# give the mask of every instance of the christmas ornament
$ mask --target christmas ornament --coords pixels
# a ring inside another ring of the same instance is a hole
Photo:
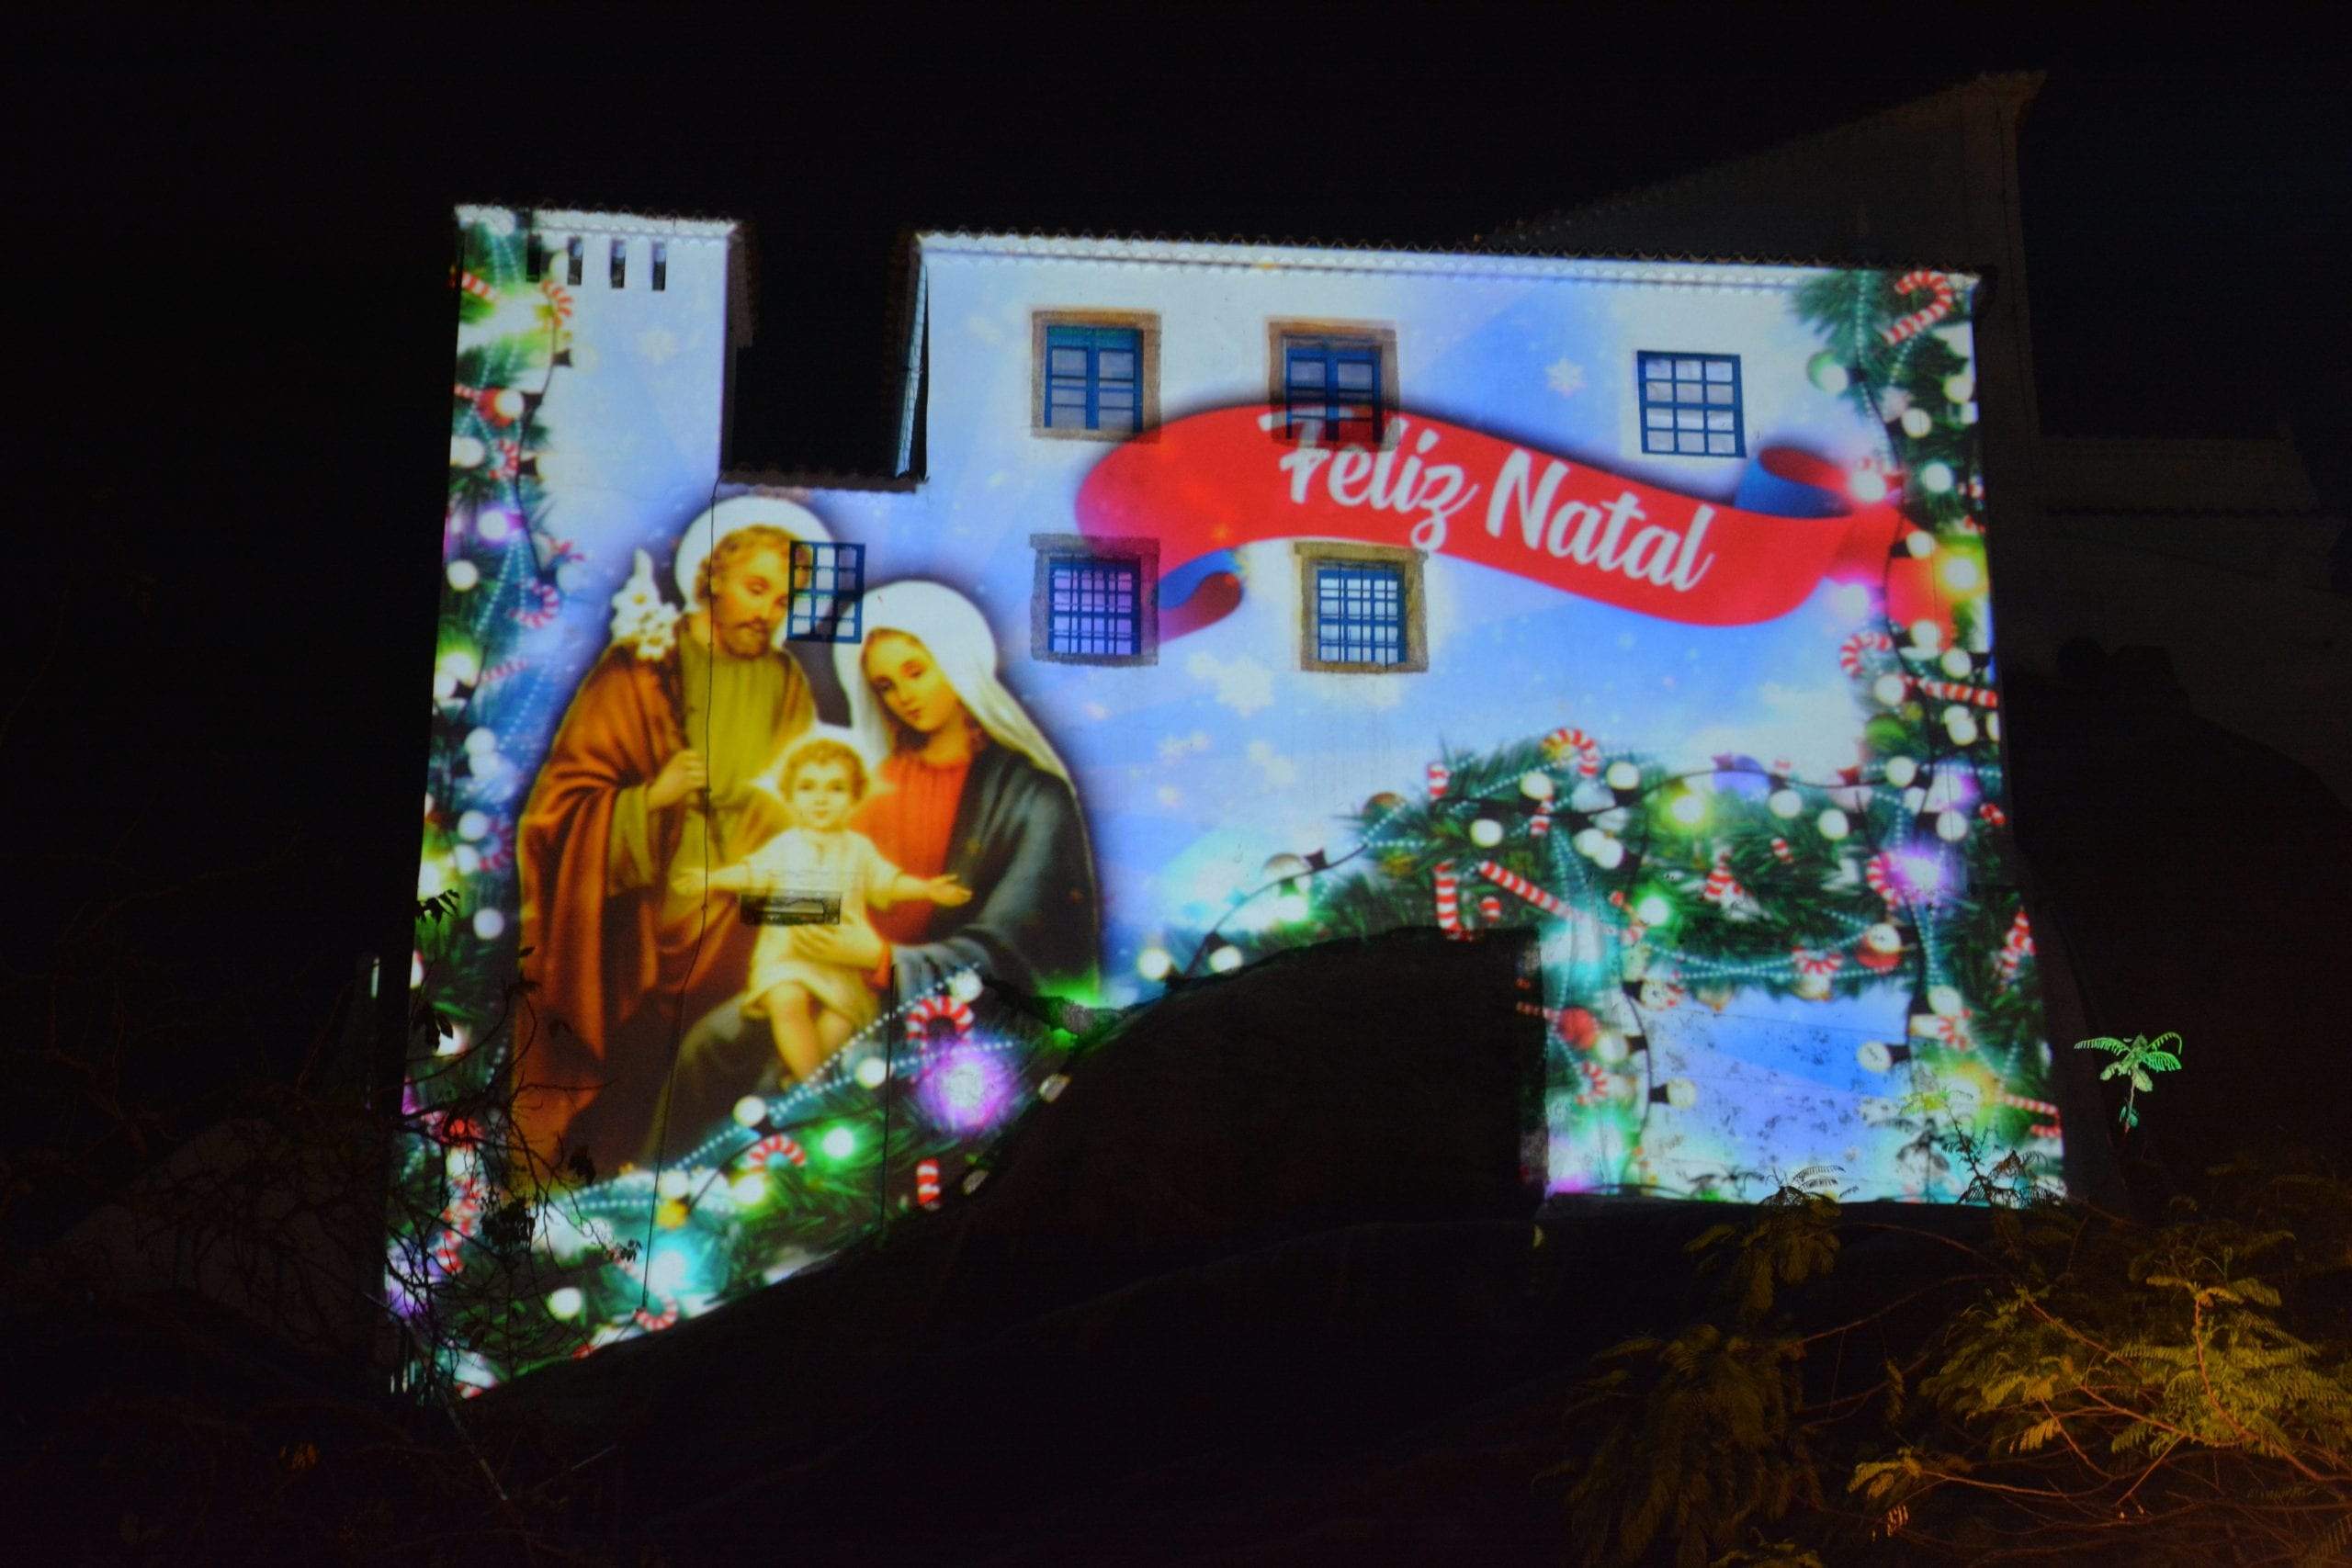
[[[1857,1061],[1865,1070],[1877,1074],[1883,1074],[1912,1060],[1914,1052],[1908,1044],[1873,1041],[1864,1041],[1857,1049]]]
[[[1775,858],[1785,863],[1794,863],[1794,852],[1785,838],[1774,837],[1769,844]]]
[[[1850,384],[1850,373],[1833,353],[1826,350],[1815,354],[1808,359],[1806,372],[1809,379],[1820,389],[1834,396],[1845,392]]]
[[[1687,1110],[1695,1105],[1698,1097],[1695,1084],[1686,1078],[1672,1078],[1651,1089],[1649,1099],[1652,1103],[1664,1105],[1676,1110]]]
[[[1406,804],[1405,797],[1393,792],[1383,791],[1376,793],[1368,798],[1363,808],[1363,816],[1376,818],[1385,818]]]
[[[1795,978],[1794,992],[1800,998],[1825,1002],[1831,996],[1833,978],[1841,964],[1837,953],[1815,953],[1798,949],[1792,952],[1792,962]]]
[[[1899,928],[1892,922],[1881,921],[1870,926],[1862,932],[1855,949],[1854,955],[1859,964],[1878,973],[1886,973],[1900,964],[1903,955],[1903,938]]]
[[[1481,896],[1479,909],[1482,925],[1492,926],[1499,922],[1502,913],[1502,907],[1499,897],[1491,893]]]
[[[1432,761],[1426,768],[1427,792],[1431,800],[1442,798],[1446,793],[1451,782],[1451,771],[1443,762]]]

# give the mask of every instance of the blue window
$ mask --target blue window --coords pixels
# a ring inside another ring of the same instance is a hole
[[[795,542],[792,547],[794,588],[787,612],[786,637],[789,641],[854,642],[860,640],[864,546],[856,544]]]
[[[1735,355],[1668,353],[1643,351],[1637,353],[1637,375],[1642,426],[1642,451],[1649,454],[1740,457],[1745,455],[1739,358]]]
[[[1387,395],[1383,384],[1383,344],[1373,337],[1285,334],[1282,340],[1282,386],[1284,436],[1293,439],[1311,425],[1319,443],[1331,446],[1352,444],[1378,446],[1383,434]]]
[[[1044,429],[1134,434],[1143,428],[1143,345],[1141,330],[1131,327],[1047,324],[1045,330],[1044,402],[1040,417]]]
[[[1129,660],[1145,652],[1141,617],[1143,598],[1142,563],[1136,560],[1089,555],[1057,555],[1046,558],[1046,650],[1051,655]]]
[[[1331,560],[1316,562],[1313,640],[1318,663],[1380,667],[1402,664],[1408,656],[1406,583],[1402,568],[1379,563]]]

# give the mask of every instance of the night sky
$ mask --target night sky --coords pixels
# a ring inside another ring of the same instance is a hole
[[[1972,37],[1966,13],[1821,12],[1642,9],[1595,28],[1583,11],[1374,10],[1042,15],[948,38],[912,11],[865,35],[739,31],[717,11],[684,25],[639,8],[436,13],[434,22],[337,32],[129,17],[20,46],[10,100],[17,305],[35,319],[35,353],[19,362],[13,468],[34,481],[17,515],[7,766],[20,972],[91,899],[147,893],[124,929],[192,1032],[159,1081],[292,1060],[364,950],[403,942],[423,762],[447,425],[448,207],[463,199],[735,217],[754,225],[760,331],[737,383],[737,467],[878,471],[888,453],[890,272],[905,231],[947,227],[1446,244],[1835,125],[1992,69],[2050,71],[2023,133],[2023,199],[2042,413],[2053,433],[2266,435],[2291,419],[2308,442],[2342,444],[2347,214],[2346,72],[2297,39]]]

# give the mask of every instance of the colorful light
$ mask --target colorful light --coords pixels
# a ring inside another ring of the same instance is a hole
[[[932,1121],[953,1131],[967,1133],[985,1128],[1001,1120],[1014,1098],[1016,1083],[1007,1065],[997,1053],[968,1046],[954,1047],[926,1074],[918,1095]]]
[[[1686,789],[1676,793],[1668,803],[1668,815],[1676,823],[1687,829],[1695,829],[1704,822],[1708,813],[1708,804],[1698,791]]]
[[[1156,983],[1163,980],[1173,971],[1172,956],[1163,948],[1155,945],[1144,948],[1139,953],[1136,962],[1137,971],[1146,980]]]
[[[858,1150],[858,1138],[854,1130],[845,1125],[836,1125],[826,1132],[819,1141],[819,1147],[825,1156],[837,1162],[848,1159]]]
[[[1219,974],[1229,974],[1238,969],[1243,964],[1243,955],[1238,947],[1228,943],[1221,943],[1209,954],[1208,966],[1213,972]]]
[[[754,1095],[742,1097],[732,1109],[732,1119],[739,1124],[746,1128],[755,1127],[767,1119],[769,1109],[767,1102],[763,1097]]]

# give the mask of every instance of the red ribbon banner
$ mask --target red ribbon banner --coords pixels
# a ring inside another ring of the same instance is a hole
[[[1279,436],[1279,414],[1250,405],[1186,416],[1125,443],[1106,455],[1083,480],[1075,509],[1088,537],[1150,536],[1159,541],[1164,580],[1212,554],[1259,541],[1306,536],[1403,546],[1488,566],[1646,615],[1694,625],[1729,626],[1768,621],[1796,608],[1824,577],[1879,581],[1903,519],[1891,503],[1838,512],[1841,473],[1831,464],[1786,448],[1764,451],[1740,492],[1815,514],[1791,516],[1694,498],[1430,417],[1392,415],[1386,447],[1329,446]],[[1239,604],[1239,583],[1228,572],[1208,575],[1181,605],[1162,607],[1162,640],[1218,620]]]

